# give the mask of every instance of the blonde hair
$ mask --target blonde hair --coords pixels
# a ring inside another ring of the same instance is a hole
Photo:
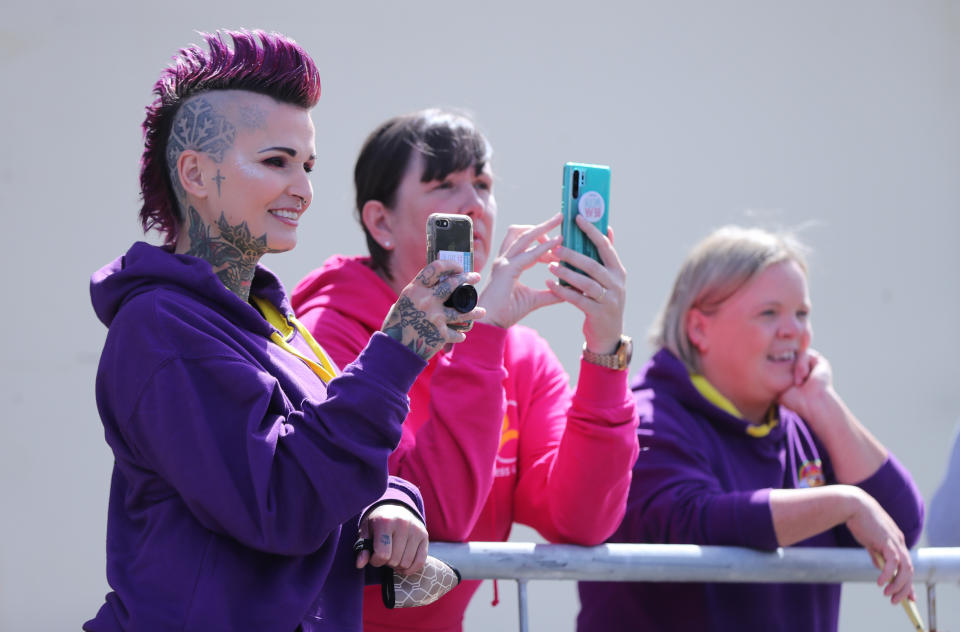
[[[776,233],[758,228],[746,228],[738,226],[724,226],[714,231],[692,249],[681,266],[669,298],[651,327],[650,340],[658,348],[666,348],[683,361],[690,371],[699,372],[699,353],[686,334],[686,317],[690,309],[696,308],[706,313],[714,312],[721,304],[769,266],[785,261],[794,261],[807,273],[805,254],[809,249],[788,232]]]

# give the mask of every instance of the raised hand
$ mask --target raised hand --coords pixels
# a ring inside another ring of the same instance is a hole
[[[512,326],[529,313],[543,306],[560,302],[562,299],[549,290],[535,290],[521,283],[519,278],[523,272],[539,262],[552,261],[549,251],[561,242],[560,236],[551,238],[546,233],[560,225],[563,216],[558,214],[539,225],[513,225],[509,227],[497,257],[492,262],[491,271],[487,284],[479,298],[479,302],[486,310],[485,322],[505,328]]]
[[[832,369],[828,361],[823,356],[813,349],[808,349],[800,354],[796,359],[794,371],[794,384],[780,395],[779,403],[796,412],[813,426],[817,425],[818,417],[822,416],[819,409],[823,407],[824,398],[833,395],[833,382]]]
[[[462,314],[451,308],[445,307],[443,303],[457,286],[463,283],[476,284],[481,276],[475,272],[464,274],[461,265],[455,262],[438,260],[429,264],[401,291],[400,296],[387,315],[382,328],[383,332],[405,345],[427,361],[448,343],[456,343],[465,340],[465,333],[451,328],[451,324],[469,327],[472,321],[483,317],[485,310],[479,307],[468,313]]]
[[[832,370],[828,360],[811,348],[797,357],[794,373],[794,384],[780,395],[779,403],[800,415],[809,427],[826,448],[834,465],[834,472],[839,482],[852,484],[864,480],[875,472],[886,460],[887,450],[851,412],[833,387]]]
[[[558,281],[548,280],[549,289],[561,299],[575,306],[585,314],[583,332],[587,347],[592,352],[602,354],[613,353],[618,347],[623,329],[623,318],[625,306],[625,294],[626,272],[613,245],[613,229],[608,227],[608,233],[605,237],[592,223],[578,215],[576,221],[578,226],[596,246],[601,259],[602,264],[582,254],[562,246],[555,247],[551,252],[558,261],[565,262],[583,271],[578,273],[556,262],[550,264],[549,270],[560,279],[569,283],[571,287],[563,286]]]

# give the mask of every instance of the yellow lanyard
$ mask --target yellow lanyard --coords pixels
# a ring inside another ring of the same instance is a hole
[[[734,416],[742,419],[743,417],[739,410],[702,375],[698,374],[691,374],[690,379],[699,392],[711,403]],[[779,424],[779,407],[775,405],[770,409],[766,423],[758,425],[748,425],[745,430],[748,435],[755,438],[764,438]]]
[[[286,351],[294,355],[304,362],[325,384],[337,376],[338,372],[333,363],[307,329],[291,313],[284,317],[272,303],[260,297],[251,297],[267,321],[274,329],[270,336],[270,340]],[[318,359],[318,363],[306,357],[286,341],[293,333],[294,327],[299,332]]]

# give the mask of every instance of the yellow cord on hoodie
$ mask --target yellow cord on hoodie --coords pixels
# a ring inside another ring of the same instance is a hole
[[[320,345],[292,313],[288,314],[284,317],[274,305],[263,298],[255,296],[251,298],[265,318],[275,331],[271,332],[270,339],[283,349],[299,358],[326,384],[337,376],[338,372],[334,365]],[[312,360],[303,355],[286,341],[292,335],[294,328],[299,332],[318,359],[319,363]]]

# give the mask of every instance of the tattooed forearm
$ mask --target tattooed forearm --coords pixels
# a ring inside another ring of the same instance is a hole
[[[175,116],[167,146],[166,156],[170,179],[180,201],[185,200],[185,192],[180,182],[177,164],[182,152],[189,149],[207,153],[216,164],[222,162],[224,155],[233,145],[237,129],[223,114],[216,109],[208,96],[200,96],[183,103]]]
[[[382,330],[385,333],[406,346],[425,359],[429,358],[445,341],[438,328],[426,318],[426,313],[417,309],[408,297],[403,296],[396,303],[389,314]]]
[[[210,226],[206,225],[194,207],[190,206],[188,212],[188,234],[191,242],[185,253],[207,260],[226,287],[246,301],[249,296],[250,286],[258,261],[267,250],[267,241],[266,234],[253,238],[245,221],[235,226],[228,223],[223,212],[217,222],[218,235],[212,236]]]

